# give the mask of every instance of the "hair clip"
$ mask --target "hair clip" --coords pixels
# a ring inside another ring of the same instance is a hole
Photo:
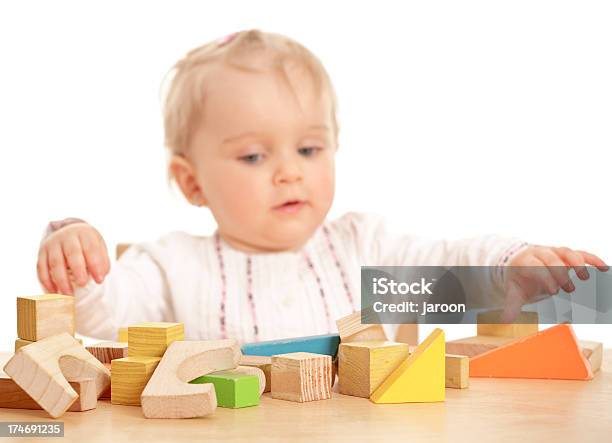
[[[218,42],[218,47],[221,47],[231,42],[239,33],[240,32],[235,32],[222,37]]]

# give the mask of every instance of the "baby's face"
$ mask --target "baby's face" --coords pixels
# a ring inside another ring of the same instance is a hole
[[[276,74],[242,72],[232,68],[216,66],[207,78],[207,84],[212,86],[205,92],[205,105],[202,125],[195,133],[190,149],[195,177],[205,204],[210,208],[218,224],[218,230],[223,239],[237,249],[259,252],[291,250],[299,249],[310,237],[324,219],[332,203],[335,186],[335,164],[336,140],[332,124],[330,99],[326,93],[316,95],[310,78],[297,70],[290,71],[289,75],[294,91]]]

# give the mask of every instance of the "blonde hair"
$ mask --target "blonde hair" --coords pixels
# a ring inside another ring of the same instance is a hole
[[[287,62],[297,62],[299,66],[304,68],[313,80],[317,94],[326,91],[331,99],[332,127],[337,145],[338,127],[336,112],[337,105],[335,91],[328,74],[319,59],[305,47],[293,40],[282,35],[254,30],[249,30],[232,34],[219,41],[211,42],[190,51],[180,60],[175,65],[169,72],[174,74],[163,100],[163,109],[165,136],[165,144],[172,154],[185,154],[190,145],[193,134],[202,121],[205,98],[206,75],[206,67],[215,63],[223,63],[233,68],[249,72],[264,72],[272,68],[288,85],[294,95],[286,70]],[[267,61],[262,68],[262,58]],[[257,57],[264,54],[269,57]]]

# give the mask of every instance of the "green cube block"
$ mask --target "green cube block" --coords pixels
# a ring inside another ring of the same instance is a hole
[[[190,381],[191,384],[197,384],[210,383],[214,384],[217,400],[218,407],[235,408],[240,408],[259,405],[259,380],[258,376],[233,373],[230,371],[221,371],[202,376]]]

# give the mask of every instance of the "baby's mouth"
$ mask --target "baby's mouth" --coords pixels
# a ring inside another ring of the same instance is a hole
[[[304,206],[306,202],[301,200],[290,200],[286,202],[273,208],[276,211],[290,214],[298,212]]]

